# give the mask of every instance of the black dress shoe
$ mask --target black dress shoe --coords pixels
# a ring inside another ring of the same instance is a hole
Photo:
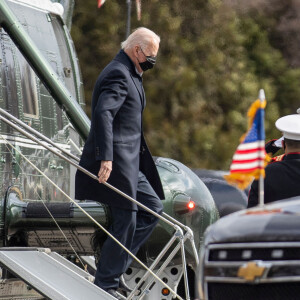
[[[120,289],[125,292],[131,293],[133,289],[130,288],[126,283],[123,275],[121,275],[119,279],[119,289]]]
[[[122,300],[123,298],[117,294],[116,290],[111,288],[111,289],[104,290],[107,292],[107,293],[111,295],[117,299]]]

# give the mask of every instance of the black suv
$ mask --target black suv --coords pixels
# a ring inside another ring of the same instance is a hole
[[[207,229],[204,243],[201,253],[201,260],[199,270],[199,279],[198,290],[200,299],[211,300],[277,300],[281,299],[300,300],[300,196],[288,199],[279,201],[260,207],[240,211],[222,218]]]

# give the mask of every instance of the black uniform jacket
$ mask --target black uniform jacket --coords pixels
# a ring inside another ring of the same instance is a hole
[[[265,170],[266,174],[264,182],[264,199],[265,203],[273,202],[274,201],[292,197],[300,195],[300,153],[290,153],[285,155],[282,161],[277,161],[273,162],[267,166]],[[252,184],[249,194],[248,203],[248,207],[252,207],[258,204],[259,193],[258,188],[258,181],[255,180]]]
[[[136,199],[138,176],[139,169],[143,172],[158,196],[163,200],[164,194],[161,182],[153,160],[145,141],[142,130],[142,114],[146,101],[141,78],[136,72],[134,64],[122,49],[113,60],[106,66],[97,79],[94,90],[92,100],[92,117],[91,128],[81,156],[80,165],[94,174],[98,174],[102,160],[113,160],[112,171],[107,182],[135,199]],[[137,206],[122,196],[111,190],[107,187],[78,170],[76,174],[75,185],[75,198],[79,200],[93,200],[121,208],[137,210]]]

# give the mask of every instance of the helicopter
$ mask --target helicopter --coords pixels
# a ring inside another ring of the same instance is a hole
[[[89,257],[99,255],[101,244],[106,237],[105,229],[109,227],[110,215],[106,206],[92,201],[77,201],[74,197],[74,178],[82,147],[89,131],[90,121],[84,111],[85,102],[79,64],[70,32],[74,1],[0,0],[0,121],[0,174],[2,181],[0,189],[1,200],[0,209],[0,264],[2,268],[0,299],[112,299],[102,290],[90,283],[95,263]],[[124,276],[130,287],[136,287],[138,282],[146,286],[144,294],[132,296],[132,299],[172,299],[184,276],[183,296],[186,300],[193,295],[193,285],[187,286],[187,277],[193,273],[197,265],[197,253],[200,249],[205,229],[218,219],[218,212],[212,196],[208,189],[195,173],[180,162],[167,158],[157,157],[156,164],[166,197],[163,201],[165,218],[161,220],[146,244],[138,253],[139,261],[148,267],[153,266],[150,273],[164,266],[155,280],[146,279],[147,272],[135,261]],[[179,254],[173,251],[180,248],[188,238],[192,242]],[[177,247],[167,240],[176,240],[177,236],[185,240]],[[185,235],[178,234],[178,225],[185,229]],[[72,158],[71,164],[66,155]],[[85,289],[77,290],[84,285]],[[170,244],[167,249],[164,244]],[[67,274],[65,279],[62,274]]]

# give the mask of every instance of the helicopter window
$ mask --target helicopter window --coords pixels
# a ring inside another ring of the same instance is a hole
[[[53,16],[52,22],[53,28],[57,42],[57,43],[62,64],[62,68],[64,77],[64,82],[67,88],[74,97],[76,97],[76,85],[74,80],[72,64],[72,57],[67,41],[68,37],[66,37],[61,20],[58,18]]]
[[[23,108],[24,115],[27,115],[31,117],[38,117],[38,103],[37,90],[35,74],[31,68],[25,60],[24,59],[24,63],[20,66],[22,76],[21,77],[22,92]]]
[[[2,80],[4,92],[3,96],[5,100],[7,110],[15,116],[19,118],[18,103],[18,88],[16,82],[16,71],[15,62],[14,49],[12,44],[7,34],[1,31],[0,37],[1,49],[5,49],[5,52],[2,53],[3,57],[3,62],[1,65],[2,76]]]

